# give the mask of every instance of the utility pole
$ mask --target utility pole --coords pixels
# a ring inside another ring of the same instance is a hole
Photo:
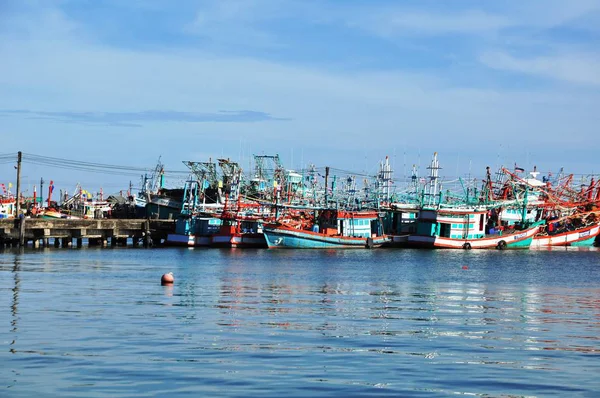
[[[16,192],[16,217],[18,218],[20,214],[20,202],[21,188],[20,184],[21,176],[21,172],[22,152],[20,151],[18,152],[17,165],[17,171]]]

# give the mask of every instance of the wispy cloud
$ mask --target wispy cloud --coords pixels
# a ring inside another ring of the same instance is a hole
[[[515,28],[536,29],[547,29],[561,26],[588,16],[600,9],[600,0],[585,0],[566,2],[562,0],[544,0],[521,3],[507,3],[502,6],[491,2],[479,2],[477,8],[463,8],[461,2],[444,3],[434,7],[412,7],[396,3],[392,5],[361,7],[337,7],[337,14],[351,26],[385,37],[392,38],[399,35],[418,36],[433,36],[449,34],[469,34],[496,33],[505,29]]]
[[[87,124],[93,124],[124,127],[142,127],[141,123],[162,122],[201,123],[213,122],[220,123],[242,123],[272,121],[282,121],[291,120],[288,118],[276,118],[267,113],[263,112],[247,110],[239,111],[221,111],[213,113],[201,113],[170,111],[113,112],[60,112],[40,111],[18,110],[0,110],[0,115],[9,116],[18,116],[36,119],[47,119],[61,122]]]
[[[399,8],[372,10],[365,13],[356,13],[349,17],[347,22],[350,27],[360,28],[383,37],[392,38],[398,35],[407,35],[412,36],[416,35],[431,36],[443,34],[470,34],[495,31],[511,25],[511,21],[506,17],[495,15],[479,10],[469,10],[458,12],[439,13],[410,10]]]
[[[488,52],[481,55],[480,61],[490,68],[515,72],[541,77],[560,80],[578,84],[600,86],[600,56],[592,54],[574,54],[550,56],[544,56],[524,58],[518,58],[503,52]]]
[[[245,46],[253,48],[260,47],[265,47],[269,48],[281,46],[282,44],[277,37],[262,26],[263,23],[285,15],[285,8],[279,3],[268,0],[233,0],[227,1],[209,0],[201,3],[192,21],[184,25],[183,32],[206,39],[205,45],[210,47],[221,46]]]

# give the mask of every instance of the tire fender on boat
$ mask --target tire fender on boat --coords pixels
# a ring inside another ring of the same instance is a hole
[[[472,248],[471,244],[468,242],[467,242],[463,244],[463,249],[467,250],[471,250]]]
[[[503,240],[502,240],[498,242],[497,247],[498,250],[503,250],[505,249],[507,245],[505,241]]]

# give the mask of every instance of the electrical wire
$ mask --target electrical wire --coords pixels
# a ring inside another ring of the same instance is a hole
[[[58,168],[96,173],[113,175],[130,176],[139,176],[139,173],[151,173],[155,171],[154,169],[139,167],[128,166],[73,160],[62,158],[43,156],[27,153],[23,153],[22,162],[27,163]],[[185,174],[189,174],[189,171],[172,171],[164,174],[178,175]]]
[[[139,177],[140,173],[154,173],[155,169],[150,168],[110,164],[76,160],[38,155],[29,153],[22,153],[22,162],[45,166],[86,172],[133,177]],[[375,177],[376,173],[371,174],[330,167],[329,170],[332,175],[340,174],[342,175],[337,177],[346,177],[351,176],[367,178],[371,178]],[[296,172],[301,174],[305,174],[315,173],[321,177],[324,177],[326,167],[313,167],[311,168],[305,168]],[[5,153],[0,155],[0,164],[8,164],[17,162],[17,153]],[[164,170],[163,173],[169,176],[186,176],[190,174],[190,170]],[[598,178],[599,174],[592,173],[570,174],[585,179]],[[392,179],[394,184],[410,181],[410,177]],[[276,169],[267,167],[262,170],[267,174],[273,174]],[[549,174],[549,172],[540,172],[542,175]],[[446,181],[447,184],[455,181]],[[250,170],[247,174],[253,174]]]

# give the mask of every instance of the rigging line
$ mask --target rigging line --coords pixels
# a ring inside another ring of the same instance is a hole
[[[130,176],[139,176],[139,174],[131,172],[119,171],[104,170],[100,169],[94,169],[82,167],[68,166],[66,165],[52,164],[53,167],[72,170],[83,171],[98,173],[115,175]],[[34,164],[48,166],[48,164],[39,162],[30,162],[28,163]]]
[[[174,171],[165,170],[164,173],[166,175],[176,174],[181,175],[188,175],[189,173],[189,169],[188,171],[180,170],[172,170]]]

